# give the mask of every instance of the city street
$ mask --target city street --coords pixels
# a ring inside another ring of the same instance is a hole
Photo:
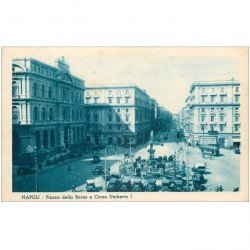
[[[72,161],[63,162],[52,167],[47,169],[42,170],[38,172],[38,192],[63,192],[69,190],[71,190],[73,185],[79,186],[86,182],[87,179],[92,179],[97,177],[91,173],[97,165],[104,165],[104,158],[102,157],[100,163],[96,164],[92,164],[92,158],[86,159],[76,159]],[[13,184],[13,192],[34,192],[36,184],[36,175],[31,175],[24,178],[18,178]],[[107,156],[107,168],[117,162],[118,156]],[[68,167],[69,163],[72,169],[69,171]]]
[[[195,163],[206,163],[207,171],[205,175],[207,191],[213,191],[217,186],[222,185],[224,191],[231,191],[235,188],[240,186],[240,171],[239,167],[240,163],[240,155],[235,154],[233,150],[220,149],[220,156],[209,159],[203,159],[199,148],[188,147],[190,154],[186,155],[186,147],[184,142],[177,142],[176,132],[173,130],[169,132],[162,132],[154,136],[156,140],[160,139],[163,143],[163,147],[161,144],[154,146],[155,152],[155,157],[164,156],[164,155],[169,156],[175,154],[177,155],[180,162],[184,161],[188,161],[188,165],[190,172],[190,179],[193,173],[191,170]],[[104,166],[104,156],[99,164],[92,164],[92,158],[84,159],[77,159],[60,163],[50,168],[39,171],[38,176],[38,192],[62,192],[71,190],[74,184],[77,190],[82,190],[82,186],[86,183],[86,180],[98,177],[92,173],[96,166],[100,165]],[[18,192],[30,192],[35,191],[36,179],[36,175],[32,175],[25,178],[19,178],[14,182],[13,191]],[[117,170],[117,163],[123,158],[122,154],[118,155],[114,154],[114,155],[107,156],[107,167],[115,166]],[[149,146],[144,145],[135,154],[135,158],[141,156],[142,159],[148,159],[149,155],[148,151]],[[69,172],[68,165],[71,164],[71,169]],[[182,147],[182,151],[178,150]]]
[[[190,177],[193,173],[191,169],[195,163],[206,163],[207,167],[207,172],[204,177],[208,180],[206,184],[207,190],[214,190],[215,186],[222,185],[224,191],[232,191],[236,187],[240,187],[240,155],[236,154],[231,150],[220,149],[220,156],[209,159],[204,159],[199,148],[188,147],[190,154],[188,157],[188,166],[190,170]],[[179,153],[179,161],[183,161],[187,162],[187,157],[185,149],[185,143],[183,142],[177,144],[176,142],[175,132],[171,131],[168,135],[168,140],[164,142],[164,146],[158,145],[154,146],[155,151],[156,149],[155,156],[157,157],[165,155],[169,156],[170,155],[176,152],[178,156],[178,151],[181,146],[184,150]],[[147,148],[143,148],[135,154],[136,157],[141,156],[143,159],[148,158],[149,155],[147,151],[149,149],[149,145]]]

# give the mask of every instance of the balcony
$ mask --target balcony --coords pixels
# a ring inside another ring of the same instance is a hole
[[[25,95],[16,94],[12,95],[12,99],[23,99],[30,98],[30,96],[29,95]]]

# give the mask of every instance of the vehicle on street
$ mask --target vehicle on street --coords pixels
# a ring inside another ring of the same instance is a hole
[[[169,187],[170,181],[169,179],[163,178],[162,180],[162,184],[161,191],[169,191]]]
[[[104,174],[103,166],[101,165],[97,165],[99,166],[96,166],[94,170],[92,172],[93,175],[100,175]]]
[[[205,179],[204,178],[203,174],[197,172],[192,176],[193,186],[195,190],[200,190],[201,185],[204,184]]]
[[[87,192],[96,192],[96,187],[94,181],[95,180],[87,180],[86,189]]]
[[[150,179],[149,178],[147,187],[146,191],[149,192],[156,192],[157,191],[156,180],[154,179]]]
[[[106,181],[109,181],[111,178],[111,176],[109,172],[107,170],[106,175]],[[105,171],[103,171],[101,175],[104,180],[105,180]]]
[[[180,192],[183,191],[183,185],[182,180],[176,179],[175,182],[176,186],[175,184],[175,190],[176,192]]]
[[[192,169],[193,172],[196,172],[201,174],[205,174],[206,170],[206,164],[204,163],[195,163]]]
[[[235,148],[234,149],[235,154],[240,154],[241,152],[239,147]]]
[[[111,172],[110,174],[111,178],[120,179],[121,177],[121,175],[120,174],[115,172]]]
[[[123,192],[131,192],[132,190],[132,185],[130,179],[128,177],[124,177],[122,180],[121,187],[120,191]]]
[[[140,192],[144,191],[143,188],[143,187],[142,183],[140,179],[137,179],[133,181],[132,190],[132,192]]]
[[[109,181],[107,189],[108,192],[119,192],[120,190],[120,184],[119,180],[115,178],[111,178]]]
[[[99,163],[101,161],[100,156],[100,154],[94,154],[93,157],[93,161],[91,162],[95,163]]]

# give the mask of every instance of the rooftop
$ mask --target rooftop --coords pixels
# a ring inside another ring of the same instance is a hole
[[[238,80],[234,80],[234,78],[230,79],[232,80],[216,81],[194,81],[192,85],[191,84],[190,92],[192,91],[195,86],[215,86],[232,85],[240,85],[240,82]]]
[[[138,86],[137,84],[133,83],[114,83],[112,84],[93,84],[85,85],[86,90],[91,89],[113,89],[122,88],[120,89],[127,88],[134,88],[140,91],[146,95],[151,99],[147,93],[146,90],[139,87]]]

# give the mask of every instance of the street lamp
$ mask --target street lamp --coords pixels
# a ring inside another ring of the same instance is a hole
[[[106,160],[107,156],[107,149],[105,146],[105,155],[104,170],[104,187],[106,191],[106,185],[107,187],[106,183],[107,179],[106,181],[107,171],[107,158]]]
[[[27,149],[26,149],[28,153],[32,153],[30,154],[34,153],[34,158],[35,170],[36,174],[35,187],[36,192],[38,192],[38,172],[37,157],[37,148],[36,146],[32,146],[28,145]]]
[[[189,191],[189,156],[191,153],[191,151],[189,151],[189,147],[187,143],[186,150],[186,159],[187,165],[186,163],[187,171],[187,191]]]
[[[205,125],[202,125],[203,137],[203,143],[202,154],[204,158],[204,144],[205,146],[204,142],[205,132],[204,133],[205,129],[205,126],[207,126],[207,121]]]
[[[36,192],[38,192],[38,171],[37,156],[37,148],[35,145],[34,149],[35,153],[35,158],[34,159],[35,163],[36,175]]]
[[[130,150],[130,158],[131,156],[131,138],[129,138]]]

